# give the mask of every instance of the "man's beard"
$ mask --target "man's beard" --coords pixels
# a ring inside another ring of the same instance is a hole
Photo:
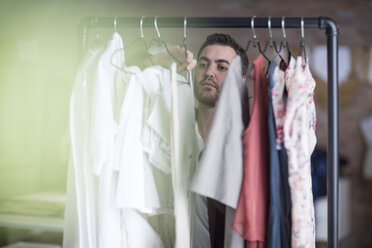
[[[194,89],[194,93],[196,98],[200,103],[210,107],[215,107],[216,103],[217,102],[220,90],[219,84],[214,80],[210,78],[204,78],[195,85]],[[216,89],[215,94],[204,94],[204,93],[200,88],[206,83],[207,83],[211,85]],[[195,79],[194,82],[196,82]]]

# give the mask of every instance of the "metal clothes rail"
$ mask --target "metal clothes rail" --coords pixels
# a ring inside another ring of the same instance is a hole
[[[339,131],[338,122],[338,29],[336,23],[331,19],[327,17],[290,17],[286,17],[284,27],[296,29],[301,28],[301,20],[303,20],[303,28],[324,29],[327,36],[328,90],[328,143],[327,152],[328,156],[327,163],[327,180],[328,214],[328,247],[334,248],[338,248],[338,200],[339,196],[338,187],[338,178],[339,174],[338,167],[339,162],[338,153],[338,133]],[[118,27],[139,27],[140,20],[142,19],[142,28],[154,27],[154,21],[156,17],[147,17],[143,19],[140,17],[88,17],[80,21],[79,30],[81,37],[82,52],[84,51],[87,40],[89,29],[113,27],[114,21]],[[187,28],[250,28],[252,17],[187,17]],[[160,17],[156,20],[159,27],[172,28],[184,28],[184,17]],[[268,28],[269,17],[254,17],[254,28]],[[281,28],[282,17],[271,17],[271,28]]]

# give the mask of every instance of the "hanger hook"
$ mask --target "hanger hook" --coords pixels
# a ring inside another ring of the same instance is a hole
[[[268,17],[268,22],[269,36],[269,45],[272,46],[273,46],[273,39],[272,35],[271,22],[271,16]]]
[[[303,59],[303,66],[304,68],[307,63],[306,52],[305,46],[304,31],[304,19],[305,18],[301,17],[301,41],[300,45]]]
[[[161,38],[159,28],[158,30],[157,21],[158,16],[156,16],[154,20],[154,23],[155,29],[157,33],[157,37],[160,39]]]
[[[252,16],[251,21],[251,28],[253,33],[253,37],[255,41],[256,39],[256,33],[254,28],[254,24],[255,24],[254,20],[256,16]]]
[[[256,16],[252,16],[251,21],[251,27],[253,35],[253,45],[256,46],[257,42],[256,38],[257,40],[257,38],[254,26],[255,23],[254,20]]]
[[[283,16],[281,20],[281,25],[283,36],[283,40],[286,41],[286,37],[285,24],[285,17]]]
[[[114,22],[114,31],[116,34],[117,30],[117,17],[115,17]]]
[[[305,18],[301,17],[301,37],[303,41],[304,39],[304,19]]]
[[[185,15],[184,20],[184,31],[183,44],[185,51],[185,56],[187,59],[187,46],[186,42],[187,34],[186,32],[187,28],[187,18]]]
[[[187,18],[185,15],[184,20],[184,39],[188,38],[187,37],[186,31],[187,27]]]
[[[146,16],[142,16],[140,20],[140,36],[142,40],[144,38],[143,25],[143,20],[145,17]]]

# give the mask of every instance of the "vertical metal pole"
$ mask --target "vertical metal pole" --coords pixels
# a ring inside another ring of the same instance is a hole
[[[338,183],[339,169],[338,142],[338,31],[335,24],[332,20],[328,19],[326,20],[327,28],[326,27],[327,42],[328,78],[328,162],[327,180],[328,204],[328,247],[334,248],[338,248],[338,224],[339,211],[338,206],[339,192]]]

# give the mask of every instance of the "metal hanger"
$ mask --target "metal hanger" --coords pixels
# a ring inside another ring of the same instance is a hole
[[[269,38],[269,46],[272,47],[274,46],[275,42],[274,43],[272,35],[271,22],[271,16],[269,16],[268,18],[268,22]]]
[[[157,35],[157,39],[152,40],[150,43],[149,48],[151,47],[152,43],[156,42],[157,43],[164,46],[167,52],[179,65],[183,63],[173,55],[168,48],[168,47],[165,41],[162,39],[161,38],[160,32],[157,24],[157,20],[158,16],[156,16],[154,20],[154,25]]]
[[[266,42],[263,50],[261,47],[260,42],[257,41],[257,44],[259,52],[263,55],[266,60],[270,63],[271,61],[266,55],[265,53],[269,45],[269,41]],[[270,36],[272,35],[271,30],[271,26],[270,27],[269,32],[270,32]],[[269,17],[268,22],[269,24],[269,19],[270,21],[270,26],[271,24],[271,22],[270,18]],[[272,40],[272,37],[271,38]]]
[[[148,48],[148,46],[144,38],[143,24],[144,18],[147,16],[142,16],[139,23],[140,36],[135,39],[132,43],[129,48],[134,47],[138,42],[140,46],[147,54]]]
[[[122,48],[115,50],[111,55],[110,60],[110,64],[119,70],[127,73],[133,74],[132,72],[125,70],[125,58],[124,61],[124,68],[123,68],[119,66],[114,63],[113,64],[113,59],[115,55],[119,52],[124,51],[124,48]],[[117,34],[117,19],[115,16],[114,21],[114,33]],[[124,54],[123,55],[124,57]]]
[[[251,44],[252,44],[253,48],[255,48],[257,47],[259,42],[258,42],[256,33],[254,27],[255,25],[254,20],[256,16],[252,16],[251,21],[251,28],[253,36],[253,39],[248,41],[247,46],[246,44],[245,52],[247,53],[248,50]],[[248,76],[249,78],[253,78],[253,62],[249,68],[248,72]]]
[[[93,40],[92,47],[95,48],[99,48],[104,46],[104,45],[100,36],[98,32],[97,31],[95,39]],[[92,25],[96,25],[94,24],[98,23],[98,18],[96,15],[95,18],[91,20]]]
[[[257,37],[254,26],[255,26],[254,20],[256,16],[252,16],[251,21],[251,27],[253,35],[253,40],[249,40],[247,45],[245,49],[246,53],[247,52],[251,43],[253,43],[252,44],[254,48],[258,47],[259,52],[261,53],[268,62],[270,62],[270,60],[265,54],[265,52],[268,46],[268,42],[266,42],[264,49],[262,49],[260,43],[257,39]]]
[[[253,35],[253,40],[249,40],[246,46],[245,51],[246,52],[247,52],[251,44],[252,44],[252,45],[255,49],[257,45],[257,38],[256,33],[254,27],[254,18],[257,16],[252,16],[251,21],[251,28]]]
[[[273,48],[276,53],[276,54],[273,59],[275,59],[276,56],[279,56],[282,61],[283,59],[280,53],[280,49],[278,49],[276,43],[273,39],[271,24],[271,16],[269,16],[268,19],[268,26],[269,34],[268,47]]]
[[[283,37],[282,42],[281,40],[280,51],[283,47],[284,48],[287,50],[288,60],[286,61],[288,65],[291,55],[291,53],[289,45],[287,39],[285,28],[285,18],[283,15],[281,22],[282,31]]]

